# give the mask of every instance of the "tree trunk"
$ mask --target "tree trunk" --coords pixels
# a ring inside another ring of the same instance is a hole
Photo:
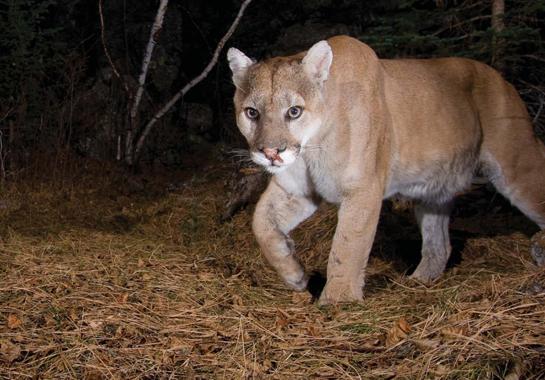
[[[500,35],[505,28],[504,16],[505,10],[505,0],[492,0],[491,23],[492,28],[494,35],[492,41],[492,58],[491,62],[494,67],[501,71],[503,68],[503,62],[502,62],[505,43],[504,39]]]

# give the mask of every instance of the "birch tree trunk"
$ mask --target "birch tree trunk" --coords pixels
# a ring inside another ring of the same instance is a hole
[[[156,122],[166,114],[187,92],[204,79],[205,79],[217,62],[220,54],[224,46],[236,29],[247,7],[251,2],[253,0],[244,0],[240,7],[238,13],[233,22],[223,37],[218,43],[211,59],[203,71],[189,82],[172,97],[148,122],[143,128],[134,149],[134,159],[138,160],[145,143],[146,139],[151,131],[156,126]]]
[[[157,40],[162,28],[164,18],[167,8],[169,0],[161,0],[158,8],[154,22],[151,29],[150,34],[142,62],[141,71],[138,81],[138,85],[132,106],[131,106],[129,118],[130,118],[129,126],[127,130],[125,142],[125,160],[128,165],[134,165],[134,144],[135,134],[139,125],[138,118],[138,112],[143,93],[149,66]]]
[[[500,35],[505,28],[504,14],[505,12],[505,0],[492,0],[491,20],[491,24],[492,28],[494,34],[492,42],[492,65],[500,71],[503,67],[502,61],[505,44],[505,40]]]
[[[139,110],[145,86],[148,71],[154,49],[157,43],[158,36],[161,31],[169,0],[160,0],[159,5],[144,54],[135,95],[117,69],[111,57],[106,43],[103,10],[103,0],[98,0],[98,5],[101,30],[101,38],[104,52],[115,75],[121,82],[127,94],[127,112],[126,116],[127,124],[124,151],[124,160],[127,165],[133,166],[139,158],[148,135],[156,125],[157,121],[161,118],[192,88],[206,78],[218,61],[221,52],[224,46],[236,29],[246,9],[252,0],[243,1],[233,22],[225,34],[218,43],[210,60],[201,73],[191,80],[182,88],[165,104],[159,109],[147,123],[142,124],[139,115]],[[121,144],[118,138],[117,145],[118,149],[117,158],[121,160]]]

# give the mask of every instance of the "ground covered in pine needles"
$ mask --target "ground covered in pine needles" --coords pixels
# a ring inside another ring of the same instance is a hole
[[[292,379],[304,378],[405,379],[543,379],[545,371],[545,269],[534,266],[529,251],[529,236],[538,229],[500,198],[483,189],[460,197],[451,226],[455,250],[450,267],[442,279],[430,287],[410,281],[406,277],[418,260],[419,236],[410,212],[386,202],[368,271],[364,303],[319,308],[309,293],[294,293],[284,286],[260,255],[250,229],[251,206],[226,223],[217,222],[228,197],[224,185],[228,171],[224,165],[211,165],[191,173],[149,174],[122,180],[116,170],[80,167],[78,173],[61,180],[21,180],[9,182],[2,191],[0,205],[0,378],[170,379],[261,378]],[[309,272],[324,273],[330,242],[336,222],[335,209],[323,204],[318,213],[294,233],[299,255]]]

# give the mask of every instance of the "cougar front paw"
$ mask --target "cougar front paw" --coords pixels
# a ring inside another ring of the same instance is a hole
[[[362,286],[355,286],[346,280],[346,282],[336,281],[334,282],[328,281],[325,286],[319,299],[318,303],[320,306],[324,305],[344,303],[349,303],[362,301],[363,297]]]
[[[436,236],[432,238],[437,239],[437,245],[441,246],[440,248],[434,247],[426,247],[425,242],[422,251],[422,257],[420,263],[410,277],[412,279],[426,284],[430,284],[441,276],[445,270],[450,254],[451,249],[447,239],[449,238],[443,239]],[[440,231],[436,231],[438,236],[443,236]]]
[[[430,284],[442,275],[445,267],[432,266],[424,264],[426,263],[421,263],[413,273],[408,277],[411,279],[426,284]]]
[[[297,291],[304,291],[307,289],[307,285],[309,280],[307,275],[303,273],[300,275],[296,276],[292,276],[284,278],[286,284],[294,290]]]

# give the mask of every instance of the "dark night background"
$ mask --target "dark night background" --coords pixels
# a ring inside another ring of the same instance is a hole
[[[101,40],[97,1],[81,0],[1,0],[0,59],[0,106],[2,175],[6,178],[15,171],[38,162],[43,164],[55,157],[54,162],[76,155],[111,162],[116,160],[118,139],[123,146],[127,124],[127,95],[107,62]],[[509,0],[505,2],[505,29],[496,33],[491,26],[491,2],[474,0],[393,0],[370,2],[353,0],[273,1],[253,0],[226,48],[236,46],[252,57],[259,58],[304,50],[319,40],[337,34],[350,34],[371,45],[381,57],[415,57],[462,56],[474,58],[496,66],[515,85],[527,103],[539,134],[543,135],[545,112],[541,112],[545,97],[545,52],[543,48],[545,0]],[[238,0],[170,1],[150,67],[145,93],[137,121],[143,124],[178,90],[205,67],[217,43],[233,20],[241,4]],[[244,144],[234,124],[231,101],[233,90],[223,49],[219,62],[206,79],[194,88],[156,126],[146,143],[140,163],[172,167],[184,166],[184,157],[203,152],[213,155]],[[110,0],[104,2],[105,40],[114,62],[130,89],[134,90],[140,70],[143,53],[159,1]],[[499,53],[493,49],[495,39],[501,42]]]
[[[545,0],[304,0],[252,1],[207,78],[189,91],[151,130],[139,160],[129,165],[125,147],[128,129],[135,128],[137,140],[144,126],[169,99],[204,69],[238,11],[243,0],[170,0],[150,65],[143,99],[135,119],[128,116],[130,101],[136,90],[145,49],[160,1],[156,0],[0,0],[0,379],[395,379],[494,380],[545,379],[545,270],[532,259],[532,246],[545,250],[545,233],[496,192],[492,185],[476,178],[468,191],[457,195],[449,229],[453,249],[445,274],[432,284],[423,284],[407,278],[421,258],[421,235],[409,202],[396,199],[384,201],[365,277],[364,298],[360,303],[321,307],[314,303],[324,279],[337,221],[337,207],[322,202],[316,213],[291,233],[296,257],[311,276],[308,292],[292,292],[264,258],[252,231],[252,207],[269,178],[257,168],[245,166],[246,145],[236,127],[232,107],[233,86],[225,51],[233,45],[255,59],[296,52],[332,35],[349,34],[371,45],[381,58],[467,56],[492,65],[514,84],[526,103],[538,136],[545,138]],[[115,75],[105,53],[104,42],[121,77]],[[497,4],[505,6],[504,17],[491,17]],[[103,2],[104,30],[100,23],[99,1]]]

